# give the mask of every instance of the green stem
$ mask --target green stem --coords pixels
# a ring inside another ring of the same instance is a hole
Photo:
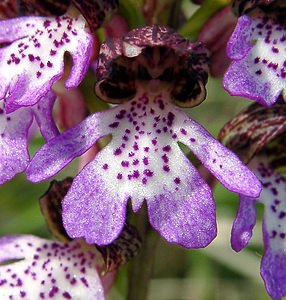
[[[141,252],[134,260],[131,264],[130,274],[129,272],[128,300],[144,300],[148,299],[149,286],[150,282],[153,272],[153,266],[158,238],[158,234],[151,228],[149,223],[147,213],[146,206],[143,206],[139,212],[137,222],[138,220],[137,228],[141,234],[142,242],[142,247]]]
[[[201,6],[179,30],[179,32],[182,36],[187,37],[191,39],[196,39],[203,26],[209,18],[211,16],[217,11],[230,4],[230,0],[205,0]]]

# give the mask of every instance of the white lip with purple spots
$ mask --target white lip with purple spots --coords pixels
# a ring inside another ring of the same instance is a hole
[[[36,182],[49,178],[59,171],[73,159],[87,150],[101,137],[111,134],[113,139],[75,178],[71,188],[63,202],[63,221],[68,234],[73,237],[85,237],[89,243],[108,244],[118,236],[125,222],[126,204],[131,197],[134,211],[137,211],[146,199],[151,224],[169,241],[188,247],[205,247],[216,235],[215,209],[211,191],[198,172],[185,156],[178,145],[179,141],[187,145],[210,171],[230,190],[249,196],[258,196],[261,188],[259,182],[250,170],[245,167],[237,157],[217,141],[202,127],[191,119],[180,109],[171,103],[169,87],[155,93],[140,89],[133,99],[112,109],[100,112],[90,116],[79,124],[43,146],[33,158],[27,170],[29,180]]]
[[[284,24],[278,20],[276,16],[269,14],[260,13],[257,17],[250,17],[246,15],[239,18],[237,26],[228,44],[227,52],[229,57],[232,59],[232,63],[225,75],[224,80],[224,86],[231,95],[236,95],[246,97],[257,101],[266,106],[270,106],[275,103],[280,94],[285,91],[286,77],[286,29]]]
[[[0,59],[1,63],[0,76],[0,98],[5,99],[7,112],[11,112],[22,106],[31,106],[41,100],[51,88],[54,82],[62,77],[64,70],[64,56],[65,52],[69,52],[73,59],[73,66],[70,74],[65,84],[68,89],[76,86],[81,82],[89,64],[92,44],[92,36],[85,31],[85,22],[82,17],[72,18],[66,15],[54,18],[36,17],[23,17],[15,19],[0,21],[0,42],[10,42],[11,44],[0,49]]]
[[[1,299],[14,300],[26,299],[27,300],[52,299],[59,300],[70,299],[105,300],[102,284],[97,273],[97,262],[98,258],[94,247],[83,246],[79,241],[75,241],[64,243],[45,240],[32,236],[10,236],[0,238],[0,262],[5,264],[0,266],[0,295]],[[12,260],[16,260],[12,263],[8,263]]]

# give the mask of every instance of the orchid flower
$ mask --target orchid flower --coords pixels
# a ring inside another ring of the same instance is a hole
[[[105,299],[104,292],[97,270],[97,265],[95,248],[82,243],[79,241],[73,241],[65,243],[46,240],[36,237],[27,235],[21,236],[10,236],[0,238],[0,262],[6,264],[0,266],[0,295],[1,299],[47,299],[51,298],[56,299],[83,299],[98,300]],[[7,263],[13,260],[12,264]]]
[[[24,171],[29,161],[28,144],[28,131],[31,126],[33,118],[35,118],[46,141],[54,137],[59,133],[53,119],[52,111],[56,96],[51,90],[54,83],[64,75],[64,55],[67,50],[73,58],[73,66],[64,86],[70,89],[77,86],[81,81],[89,65],[93,37],[87,32],[85,20],[80,16],[73,18],[67,14],[62,16],[52,17],[28,16],[0,21],[0,43],[11,43],[0,48],[0,61],[1,65],[0,72],[1,79],[0,84],[0,139],[0,184],[9,180],[17,174]],[[66,10],[70,1],[49,3],[26,0],[21,2],[18,8],[26,14],[37,14],[44,13],[51,16],[54,12],[61,13]],[[104,18],[105,14],[116,6],[116,1],[101,1],[100,5],[89,11],[89,16],[97,16],[92,23],[93,28],[100,25]],[[3,5],[4,15],[8,16],[16,10],[16,3],[6,2]],[[74,1],[81,11],[85,13],[83,1]],[[74,121],[82,116],[74,117]],[[55,88],[58,92],[59,83]],[[73,95],[76,90],[71,89]]]
[[[127,201],[131,198],[133,210],[137,212],[145,199],[147,204],[150,224],[168,241],[192,248],[204,247],[212,241],[216,234],[215,206],[210,188],[180,149],[179,143],[185,144],[218,179],[230,190],[249,197],[257,197],[261,189],[260,183],[254,175],[233,153],[218,142],[201,126],[186,115],[179,106],[185,107],[199,104],[205,97],[205,85],[207,78],[207,52],[200,43],[194,43],[184,39],[172,30],[163,26],[154,25],[135,29],[122,38],[110,40],[102,45],[99,59],[96,89],[98,95],[107,101],[120,104],[114,108],[98,112],[88,117],[76,126],[50,141],[39,150],[31,161],[27,170],[27,178],[35,183],[44,180],[54,175],[67,165],[71,160],[85,152],[102,137],[112,135],[111,142],[76,176],[70,189],[63,202],[63,223],[68,234],[73,238],[84,237],[88,242],[103,245],[111,243],[119,234],[125,222]]]
[[[236,151],[255,173],[262,183],[263,188],[259,198],[241,196],[237,215],[233,225],[231,241],[232,247],[237,252],[244,248],[248,243],[252,235],[252,231],[256,221],[256,204],[260,203],[264,204],[265,214],[264,212],[263,233],[265,250],[261,263],[261,275],[264,280],[267,291],[272,299],[279,300],[286,295],[286,289],[285,285],[286,277],[286,177],[275,168],[282,166],[282,162],[285,161],[285,143],[286,121],[286,105],[282,101],[267,109],[255,104],[251,106],[237,116],[226,125],[221,133],[221,138],[232,150]]]
[[[285,49],[286,37],[285,14],[285,1],[281,0],[255,0],[251,1],[238,0],[234,1],[236,11],[239,17],[237,25],[228,43],[227,50],[227,54],[233,62],[224,76],[224,87],[231,95],[242,96],[257,101],[265,106],[270,106],[275,103],[280,95],[285,93],[286,73],[286,53]]]
[[[67,51],[72,58],[73,64],[68,77],[65,82],[65,87],[70,89],[78,86],[82,80],[89,66],[93,42],[92,36],[88,31],[86,27],[86,20],[80,15],[73,17],[66,12],[66,14],[54,17],[40,16],[27,16],[0,21],[0,43],[9,43],[9,45],[5,46],[0,49],[0,61],[1,65],[0,74],[0,99],[4,99],[6,112],[10,113],[23,106],[31,106],[39,102],[51,89],[53,84],[63,76],[64,72],[64,56]],[[74,4],[87,16],[87,20],[94,19],[91,23],[93,29],[98,27],[103,21],[106,14],[108,12],[116,6],[116,1],[92,1],[93,8],[88,10],[91,5],[90,1],[81,1],[73,0]],[[35,9],[32,5],[32,14]],[[27,8],[30,7],[28,2]]]
[[[3,102],[0,102],[0,185],[11,179],[17,174],[25,170],[29,162],[30,158],[28,150],[28,134],[34,118],[35,119],[45,140],[47,141],[53,138],[59,134],[58,130],[53,120],[52,111],[56,97],[54,93],[49,92],[41,102],[30,107],[25,107],[21,108],[16,111],[9,114],[5,114]]]

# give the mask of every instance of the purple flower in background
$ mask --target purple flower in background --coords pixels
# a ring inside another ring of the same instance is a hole
[[[221,138],[227,146],[238,153],[244,162],[248,162],[250,167],[261,181],[263,188],[259,198],[241,196],[237,215],[233,225],[231,239],[232,247],[235,251],[239,251],[247,245],[252,235],[252,231],[256,221],[256,203],[263,203],[265,211],[263,225],[263,233],[265,250],[261,263],[261,275],[264,279],[266,288],[269,294],[273,299],[278,300],[286,295],[286,289],[285,285],[286,279],[286,177],[276,168],[282,168],[285,164],[286,104],[281,101],[268,109],[262,107],[256,104],[251,106],[237,116],[225,126],[221,134]]]
[[[34,106],[21,108],[9,114],[6,114],[4,108],[3,101],[0,102],[0,185],[11,179],[17,174],[25,170],[30,160],[28,149],[28,140],[29,130],[32,124],[34,117],[46,142],[58,135],[58,131],[53,119],[52,112],[53,107],[56,97],[54,93],[49,92],[43,100]]]
[[[35,104],[39,101],[50,91],[53,84],[62,77],[64,70],[64,54],[67,50],[71,55],[73,59],[73,65],[70,73],[65,83],[66,88],[76,87],[82,80],[89,65],[89,61],[92,47],[92,36],[86,32],[85,27],[86,21],[80,16],[73,19],[67,15],[63,15],[55,18],[51,17],[23,17],[14,19],[4,20],[0,22],[0,43],[12,43],[0,49],[0,60],[1,64],[0,75],[0,99],[4,99],[7,114],[23,106],[30,106]]]
[[[232,95],[242,96],[257,101],[265,106],[271,106],[285,90],[286,78],[286,34],[285,11],[285,1],[276,0],[244,1],[234,1],[237,14],[240,16],[235,30],[228,43],[227,50],[227,54],[231,58],[232,63],[225,75],[224,82],[225,89]]]
[[[79,241],[73,241],[65,243],[45,240],[40,238],[28,235],[18,236],[0,237],[0,262],[5,264],[0,266],[0,295],[1,299],[45,299],[49,298],[60,299],[77,299],[98,300],[105,299],[104,292],[101,281],[97,272],[98,254],[93,246],[89,246]],[[12,263],[6,263],[12,260],[17,260]]]
[[[112,134],[112,140],[76,177],[63,203],[63,223],[70,237],[84,237],[88,243],[109,244],[118,236],[125,222],[127,201],[131,198],[133,210],[137,212],[145,199],[148,209],[150,223],[168,241],[192,248],[204,247],[212,241],[216,234],[215,207],[211,191],[198,172],[186,157],[180,148],[179,143],[185,144],[218,179],[230,190],[250,197],[258,197],[261,188],[260,183],[251,171],[243,165],[239,159],[210,135],[204,128],[190,118],[177,106],[188,107],[199,104],[205,97],[205,85],[207,78],[207,52],[200,43],[193,43],[184,39],[169,28],[154,25],[149,27],[137,28],[121,39],[113,39],[102,45],[97,74],[96,92],[103,99],[109,102],[121,104],[113,108],[93,114],[76,126],[53,139],[39,150],[32,160],[27,170],[29,180],[36,182],[49,178],[66,166],[71,160],[85,152],[100,138]]]
[[[93,40],[92,35],[87,32],[87,24],[81,15],[73,18],[67,12],[70,1],[38,1],[22,0],[17,6],[16,2],[8,1],[1,4],[2,10],[1,18],[5,18],[19,14],[24,14],[28,16],[0,21],[0,44],[3,43],[0,53],[0,101],[0,184],[9,180],[17,174],[24,171],[29,161],[29,155],[27,147],[28,141],[28,132],[34,118],[38,124],[41,132],[46,142],[59,134],[53,119],[52,111],[56,96],[52,91],[52,85],[64,75],[64,67],[67,71],[71,67],[64,64],[69,61],[63,58],[67,51],[72,58],[73,64],[64,86],[70,89],[79,85],[85,74],[90,62]],[[117,7],[117,1],[98,1],[82,1],[74,0],[73,2],[89,22],[91,29],[95,29],[99,27],[108,13]]]

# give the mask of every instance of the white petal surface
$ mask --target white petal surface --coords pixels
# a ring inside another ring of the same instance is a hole
[[[84,248],[78,241],[74,241],[67,243],[62,243],[45,240],[31,236],[10,236],[0,238],[0,262],[8,262],[8,264],[0,266],[0,298],[4,300],[17,300],[22,299],[29,300],[50,299],[61,300],[65,299],[86,300],[104,300],[103,289],[96,268],[96,253],[90,248]],[[9,260],[20,260],[15,262],[9,263]]]

